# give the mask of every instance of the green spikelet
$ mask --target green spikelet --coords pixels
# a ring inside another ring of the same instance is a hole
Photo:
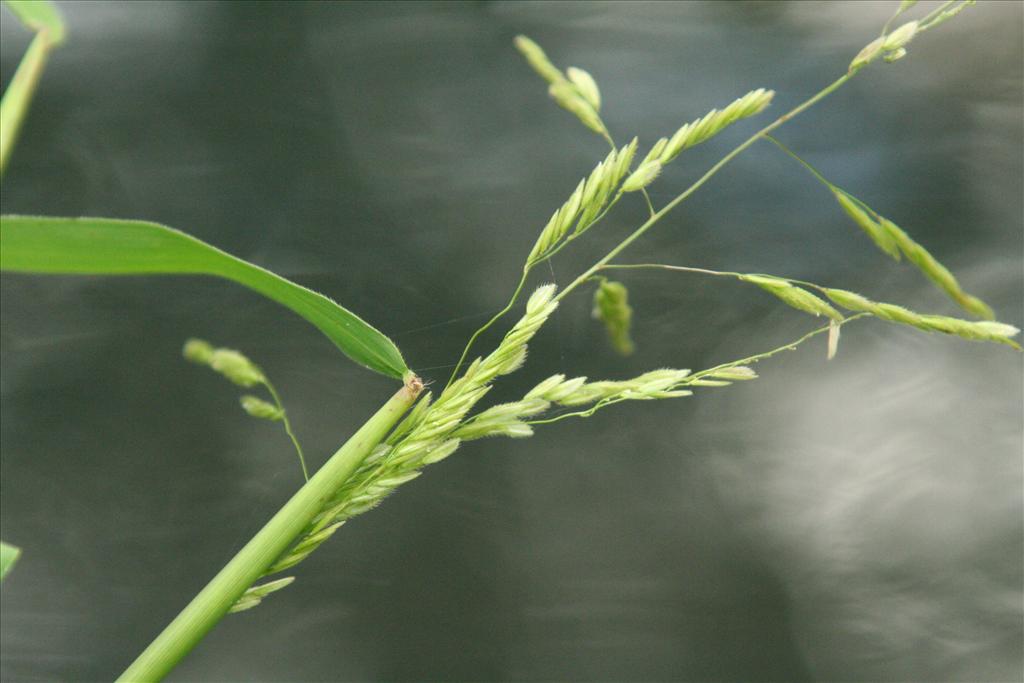
[[[628,302],[628,290],[622,283],[603,280],[594,294],[594,305],[592,313],[593,317],[604,323],[611,344],[616,351],[624,356],[632,354],[636,348],[630,335],[633,310]]]

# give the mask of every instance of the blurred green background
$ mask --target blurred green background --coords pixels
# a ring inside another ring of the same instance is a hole
[[[839,357],[826,364],[823,341],[760,368],[763,379],[678,400],[616,407],[589,420],[551,424],[528,441],[477,441],[344,529],[296,570],[297,583],[250,612],[227,618],[169,678],[176,681],[505,680],[1020,680],[1022,655],[1021,356],[1006,349],[923,335],[869,320],[844,330]],[[539,229],[606,150],[603,142],[547,99],[544,86],[511,46],[516,33],[533,36],[559,66],[583,66],[603,88],[605,120],[621,143],[637,133],[643,146],[757,86],[779,93],[761,125],[831,82],[884,23],[897,2],[437,3],[58,2],[69,27],[69,41],[53,54],[3,182],[2,212],[142,218],[175,226],[339,300],[394,338],[412,367],[441,384],[469,334],[506,300]],[[394,389],[394,382],[352,366],[319,333],[288,312],[235,285],[200,279],[3,276],[0,369],[3,539],[25,549],[3,586],[0,671],[3,681],[112,680],[302,481],[285,434],[239,410],[235,387],[179,358],[189,335],[241,349],[264,367],[282,392],[312,465],[319,465]],[[876,65],[777,134],[837,183],[907,229],[1012,324],[1022,325],[1022,72],[1024,4],[991,1],[913,42],[902,62]],[[739,158],[621,259],[773,273],[839,286],[924,311],[957,314],[913,269],[886,261],[806,172],[765,143]],[[617,358],[589,314],[589,291],[569,299],[531,347],[530,363],[488,398],[509,400],[553,372],[621,379],[660,366],[700,368],[765,350],[809,331],[816,323],[749,286],[677,274],[629,274],[638,353]],[[623,206],[535,280],[567,283],[644,219],[638,199]],[[682,156],[653,187],[654,204],[664,204],[759,124],[746,121]],[[5,9],[0,27],[3,84],[7,84],[31,37]]]

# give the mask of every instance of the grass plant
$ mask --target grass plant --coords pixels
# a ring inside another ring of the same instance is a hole
[[[679,127],[642,152],[637,137],[620,147],[601,116],[602,96],[595,78],[579,67],[558,68],[537,43],[521,35],[514,42],[531,67],[547,82],[551,98],[609,144],[610,151],[572,190],[539,232],[506,306],[470,337],[447,383],[433,395],[409,367],[395,344],[376,328],[337,302],[172,228],[148,222],[93,218],[2,216],[2,270],[25,273],[213,275],[239,283],[287,307],[320,330],[353,362],[403,382],[398,390],[312,477],[280,396],[260,367],[239,352],[191,339],[183,348],[186,359],[207,366],[242,388],[265,388],[271,401],[246,393],[240,403],[252,417],[281,423],[295,445],[307,481],[267,523],[123,672],[120,681],[159,681],[228,613],[248,610],[294,581],[292,576],[277,576],[305,559],[352,518],[377,506],[398,487],[419,477],[423,468],[452,456],[464,442],[495,436],[530,438],[538,427],[572,417],[585,418],[620,402],[688,397],[700,390],[758,378],[751,366],[827,333],[829,358],[837,352],[840,327],[870,317],[923,330],[1020,348],[1013,339],[1018,329],[995,320],[991,307],[965,291],[950,271],[904,230],[831,182],[771,135],[877,61],[894,62],[907,55],[911,43],[974,3],[950,0],[923,17],[890,29],[895,20],[913,9],[915,3],[903,1],[879,35],[854,57],[847,70],[806,100],[759,128],[662,207],[656,207],[647,193],[668,163],[684,163],[686,150],[711,141],[720,131],[766,113],[775,92],[760,87]],[[906,258],[977,321],[915,312],[900,305],[875,301],[856,293],[773,275],[718,271],[684,265],[615,263],[617,258],[747,149],[763,141],[773,143],[809,170],[832,194],[837,203],[883,252],[895,259]],[[828,321],[788,344],[706,369],[657,368],[626,380],[593,380],[559,373],[542,380],[518,400],[477,409],[496,382],[525,366],[530,341],[566,297],[593,284],[594,316],[605,326],[612,347],[626,355],[636,350],[630,332],[633,314],[626,285],[605,276],[642,268],[725,277],[758,287],[790,307]],[[559,291],[553,284],[540,284],[527,298],[522,313],[494,349],[475,358],[472,352],[479,337],[517,307],[534,270],[593,229],[618,203],[634,193],[643,198],[650,215],[624,239]],[[47,2],[8,2],[37,36],[3,101],[2,164],[6,162],[49,50],[63,39],[63,25]],[[2,572],[6,574],[17,551],[2,545]]]

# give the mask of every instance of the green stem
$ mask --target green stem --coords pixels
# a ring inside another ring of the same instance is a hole
[[[783,352],[795,350],[797,346],[819,335],[830,331],[832,324],[816,329],[789,343],[766,352],[761,353],[700,371],[688,377],[680,386],[684,386],[689,383],[727,368],[756,363],[765,360]],[[870,315],[869,313],[863,312],[845,318],[835,324],[840,327],[854,321]]]
[[[264,379],[264,385],[272,397],[281,413],[283,425],[297,452],[305,481],[309,482],[309,476],[303,450],[293,429],[286,410],[278,393],[273,385],[268,379]]]
[[[5,169],[33,95],[44,69],[52,44],[47,32],[40,30],[33,39],[0,102],[0,177]]]
[[[761,138],[820,101],[836,90],[852,78],[853,74],[845,74],[831,84],[798,106],[781,116],[773,122],[753,135],[730,152],[709,169],[705,174],[651,217],[642,225],[605,256],[578,277],[557,295],[556,300],[560,300],[585,281],[595,272],[605,265],[639,238],[662,218],[679,204],[684,201],[733,159],[755,143]]]
[[[422,390],[422,383],[414,376],[410,376],[403,387],[374,414],[235,556],[152,642],[125,671],[118,680],[136,682],[159,681],[212,629],[246,590],[261,577],[322,509],[323,505],[345,482],[412,404]]]
[[[475,332],[468,341],[444,388],[447,389],[455,379],[472,346],[480,335],[511,310],[524,286],[530,271],[535,264],[535,262],[524,267],[522,276],[514,292],[509,301],[503,309],[496,314]]]
[[[839,189],[822,175],[815,167],[798,155],[780,141],[770,135],[764,135],[763,137],[774,144],[782,151],[802,165],[807,170],[819,181],[832,191]]]

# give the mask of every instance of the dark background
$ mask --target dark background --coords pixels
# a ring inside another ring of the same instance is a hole
[[[294,572],[299,580],[255,610],[227,618],[170,677],[176,681],[393,680],[1020,680],[1022,651],[1021,356],[1005,348],[932,336],[868,320],[845,329],[838,358],[826,364],[823,340],[760,367],[762,380],[673,401],[627,405],[541,429],[530,441],[477,441],[346,528]],[[652,188],[655,204],[664,204],[749,133],[834,80],[898,3],[257,3],[231,2],[61,3],[70,39],[52,56],[3,182],[3,212],[143,218],[172,225],[337,299],[394,338],[415,370],[440,383],[471,331],[506,301],[539,228],[605,152],[604,143],[546,98],[544,85],[511,47],[517,32],[533,36],[559,66],[580,65],[603,88],[605,120],[621,142],[639,133],[642,147],[757,86],[778,90],[771,112],[682,155]],[[302,482],[285,434],[239,411],[236,388],[179,358],[189,335],[241,349],[264,367],[280,389],[315,467],[395,389],[394,382],[356,367],[297,316],[235,285],[201,278],[2,277],[2,537],[25,551],[3,588],[1,677],[6,681],[112,680]],[[1022,4],[991,1],[914,41],[902,62],[874,65],[778,134],[830,178],[906,228],[1012,324],[1022,325]],[[887,262],[806,172],[765,143],[741,156],[621,258],[781,274],[848,288],[928,312],[957,313],[913,268]],[[661,366],[701,368],[777,346],[816,325],[749,285],[653,271],[625,276],[636,312],[634,357],[617,358],[589,316],[589,291],[569,299],[532,345],[530,363],[489,398],[510,400],[553,372],[622,379]],[[643,205],[633,199],[535,278],[566,284],[643,220]],[[5,9],[2,20],[2,76],[6,86],[30,38]]]

